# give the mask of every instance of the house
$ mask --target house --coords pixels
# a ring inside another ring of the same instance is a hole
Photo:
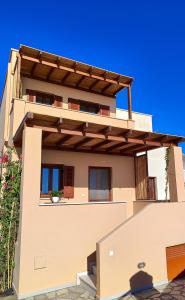
[[[149,281],[143,281],[143,276],[153,278],[153,284],[158,285],[173,279],[185,268],[184,262],[185,244],[184,230],[185,226],[185,201],[182,156],[182,152],[177,143],[185,141],[183,137],[153,132],[151,116],[132,112],[132,103],[131,90],[133,78],[105,70],[63,57],[21,45],[19,50],[11,49],[1,106],[0,123],[0,151],[5,152],[7,145],[14,145],[18,156],[22,156],[22,167],[20,217],[19,232],[16,244],[15,265],[13,285],[19,299],[79,284],[80,281],[88,284],[87,280],[94,279],[94,290],[98,299],[113,299],[130,291],[150,287]],[[169,201],[157,201],[155,170],[148,170],[151,151],[164,151],[164,147],[169,147],[169,164],[168,168],[169,190]],[[128,111],[116,110],[116,94],[123,89],[128,90]],[[52,203],[50,199],[52,191],[58,191],[63,195],[60,203]],[[178,258],[174,255],[178,252]]]

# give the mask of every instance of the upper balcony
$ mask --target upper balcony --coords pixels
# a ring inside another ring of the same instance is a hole
[[[26,99],[17,99],[19,98],[13,100],[13,104],[10,115],[10,120],[12,132],[11,136],[14,136],[24,117],[26,113],[30,112],[36,114],[54,117],[58,118],[69,119],[78,122],[76,121],[102,126],[109,126],[116,127],[124,129],[134,129],[135,121],[131,120],[118,119],[115,113],[115,117],[98,114],[87,112],[75,110],[67,107],[67,106],[61,107],[52,105],[52,106],[35,102],[31,102]]]

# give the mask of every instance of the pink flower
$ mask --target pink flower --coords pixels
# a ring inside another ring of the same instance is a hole
[[[8,185],[5,181],[3,184],[3,189],[5,189],[6,190],[8,186]]]
[[[9,157],[6,153],[4,156],[0,158],[0,163],[7,163],[9,161]]]

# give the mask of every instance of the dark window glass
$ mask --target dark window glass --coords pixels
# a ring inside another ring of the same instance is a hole
[[[89,192],[90,200],[93,201],[105,201],[110,200],[110,191],[111,187],[110,176],[110,168],[99,168],[91,167],[89,173]]]
[[[92,113],[94,114],[98,114],[99,110],[99,107],[97,105],[91,104],[87,103],[89,104],[84,103],[80,103],[80,111]]]
[[[36,103],[39,103],[48,105],[52,105],[53,101],[52,96],[44,95],[36,95]]]

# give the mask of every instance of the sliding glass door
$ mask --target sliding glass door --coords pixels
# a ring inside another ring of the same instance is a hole
[[[105,167],[89,167],[89,201],[110,201],[111,199],[111,168]]]

